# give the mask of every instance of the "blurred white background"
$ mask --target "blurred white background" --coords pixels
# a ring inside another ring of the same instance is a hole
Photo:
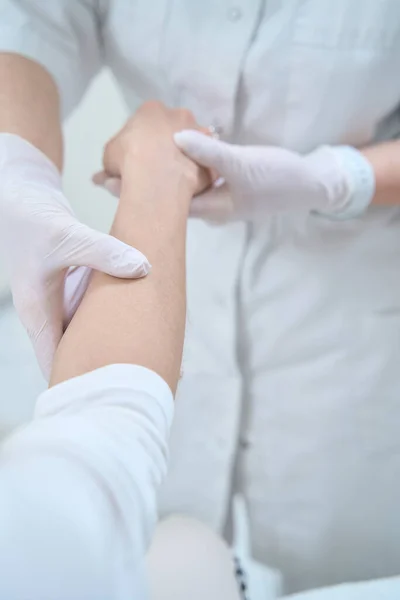
[[[116,200],[105,192],[95,187],[91,182],[91,175],[100,168],[103,145],[120,127],[126,119],[128,113],[111,76],[108,72],[103,72],[94,82],[81,105],[68,121],[65,128],[65,151],[64,190],[80,219],[94,227],[104,231],[108,231],[116,206]],[[7,277],[0,263],[0,376],[2,393],[0,397],[0,433],[8,430],[31,415],[35,399],[45,385],[35,361],[29,341],[17,320],[10,301]]]

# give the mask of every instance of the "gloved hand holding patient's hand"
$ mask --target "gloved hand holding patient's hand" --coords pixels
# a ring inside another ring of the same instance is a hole
[[[176,144],[191,158],[207,168],[213,168],[225,180],[224,184],[210,190],[193,200],[191,210],[192,216],[221,221],[236,219],[250,220],[282,213],[304,213],[315,211],[333,216],[337,215],[345,208],[351,193],[351,182],[342,160],[344,154],[341,147],[322,147],[305,156],[282,148],[269,146],[242,146],[231,144],[204,136],[195,131],[182,131],[175,135]]]
[[[45,377],[49,375],[54,353],[61,338],[65,321],[71,318],[86,288],[91,268],[122,278],[137,278],[146,275],[150,268],[147,260],[140,252],[111,236],[95,231],[78,221],[62,191],[61,176],[54,164],[36,148],[18,136],[9,134],[0,134],[0,248],[2,259],[10,275],[13,298],[17,312],[31,339],[40,365]],[[68,267],[79,267],[69,271]]]

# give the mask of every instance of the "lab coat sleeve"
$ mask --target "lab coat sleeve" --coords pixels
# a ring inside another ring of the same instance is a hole
[[[321,588],[283,597],[289,600],[398,600],[400,597],[400,577],[389,578],[355,583],[344,584],[328,588]]]
[[[67,116],[77,104],[83,95],[91,79],[98,71],[102,64],[102,53],[100,41],[100,30],[101,16],[95,0],[0,0],[0,51],[17,53],[38,62],[51,74],[57,85],[60,93],[63,118]]]
[[[144,598],[142,563],[157,518],[156,493],[166,471],[168,438],[173,412],[172,394],[167,384],[153,372],[141,367],[129,365],[112,365],[63,383],[45,392],[39,399],[34,420],[9,438],[3,445],[0,456],[0,597],[9,600],[118,600]]]

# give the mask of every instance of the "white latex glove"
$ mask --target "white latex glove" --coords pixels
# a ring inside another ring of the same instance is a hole
[[[191,215],[218,220],[240,219],[247,220],[257,219],[259,216],[290,212],[306,212],[315,211],[329,215],[347,218],[363,211],[371,200],[374,192],[374,179],[372,168],[357,150],[346,147],[321,147],[305,156],[278,147],[248,146],[233,145],[203,135],[195,131],[182,131],[174,135],[175,143],[191,158],[201,165],[216,170],[223,179],[222,184],[195,198],[192,203]],[[358,179],[365,185],[365,174],[368,180],[360,198]],[[354,199],[357,206],[348,206]],[[356,184],[358,196],[354,195]]]
[[[1,258],[9,272],[14,302],[17,312],[31,339],[40,365],[45,377],[49,376],[54,354],[62,335],[64,324],[70,320],[80,301],[89,281],[91,268],[121,278],[140,278],[151,270],[148,261],[140,252],[111,236],[96,231],[78,221],[62,191],[60,174],[54,164],[36,148],[18,136],[0,133],[0,244]]]

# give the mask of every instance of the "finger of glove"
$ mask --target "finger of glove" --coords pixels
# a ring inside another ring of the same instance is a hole
[[[220,175],[225,176],[230,172],[230,166],[232,162],[233,153],[233,149],[231,145],[221,141],[192,130],[185,130],[174,134],[174,140],[177,146],[190,158],[202,166],[216,170]]]
[[[64,267],[75,266],[84,266],[121,278],[139,278],[148,274],[151,266],[146,257],[138,250],[126,244],[110,235],[98,232],[84,225],[80,224],[71,231],[64,245],[62,262]]]

